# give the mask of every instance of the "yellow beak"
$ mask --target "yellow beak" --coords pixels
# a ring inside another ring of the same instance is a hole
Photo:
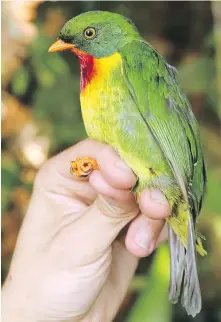
[[[71,49],[75,47],[74,44],[66,43],[65,42],[61,40],[57,40],[56,42],[51,45],[48,51],[49,52],[55,52]]]

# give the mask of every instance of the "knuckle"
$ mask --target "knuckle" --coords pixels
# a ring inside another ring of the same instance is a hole
[[[139,208],[133,205],[126,210],[124,206],[120,204],[119,204],[114,200],[110,198],[108,198],[108,199],[101,195],[99,195],[95,201],[95,205],[100,211],[103,214],[107,217],[109,217],[116,220],[120,222],[129,221],[136,217],[139,212]]]
[[[102,160],[106,159],[104,160],[107,161],[107,159],[111,157],[115,154],[116,154],[114,149],[111,146],[105,145],[101,151],[100,155],[100,159]]]
[[[42,188],[47,186],[50,181],[49,178],[49,176],[53,171],[55,164],[55,158],[51,158],[53,159],[50,159],[44,163],[37,173],[34,180],[34,188],[38,188],[40,187]]]

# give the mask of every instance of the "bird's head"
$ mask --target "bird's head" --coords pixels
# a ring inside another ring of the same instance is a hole
[[[71,19],[65,24],[61,31],[57,41],[49,48],[49,52],[61,51],[69,49],[74,52],[78,50],[79,51],[87,54],[96,58],[106,57],[116,52],[129,41],[134,38],[139,38],[139,32],[133,23],[128,19],[119,14],[102,11],[93,11],[91,12],[87,12]]]

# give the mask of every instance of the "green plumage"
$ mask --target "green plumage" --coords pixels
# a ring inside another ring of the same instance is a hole
[[[188,313],[194,316],[201,310],[201,297],[197,273],[194,244],[203,256],[205,252],[202,247],[200,238],[196,236],[195,224],[200,211],[205,190],[206,175],[202,151],[197,124],[187,99],[177,83],[175,70],[165,62],[163,58],[144,41],[134,41],[124,47],[122,51],[124,75],[125,81],[139,113],[142,117],[144,123],[148,129],[148,135],[152,136],[163,154],[157,152],[158,162],[153,158],[150,149],[148,159],[149,165],[156,173],[150,181],[143,183],[143,177],[135,190],[140,191],[140,187],[154,187],[162,190],[167,197],[172,207],[172,214],[168,222],[171,226],[169,232],[171,256],[171,276],[170,299],[176,303],[180,295],[182,281],[184,284],[182,302]],[[175,225],[177,219],[180,225],[184,224],[184,231]],[[162,172],[163,163],[170,167]],[[171,181],[171,170],[172,177],[176,182]],[[157,176],[157,185],[155,182]]]
[[[172,214],[168,220],[171,258],[171,274],[170,299],[176,303],[182,293],[182,303],[188,314],[195,316],[201,309],[201,297],[196,266],[195,247],[201,255],[205,254],[199,237],[196,232],[196,221],[201,209],[205,191],[206,175],[198,126],[188,101],[181,89],[176,78],[176,71],[147,43],[142,39],[134,25],[127,19],[117,14],[105,12],[91,12],[79,16],[69,21],[61,31],[60,38],[67,42],[73,42],[78,49],[92,56],[97,60],[107,57],[111,57],[117,52],[120,56],[120,61],[102,79],[95,88],[91,84],[87,89],[82,106],[83,117],[88,135],[93,138],[112,145],[132,169],[137,176],[137,183],[133,190],[138,196],[143,189],[147,188],[160,189],[166,196],[171,206]],[[84,38],[83,31],[90,26],[96,30],[96,37],[90,41]]]

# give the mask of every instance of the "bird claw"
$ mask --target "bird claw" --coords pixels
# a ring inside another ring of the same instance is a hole
[[[92,171],[97,169],[99,168],[96,160],[90,157],[80,157],[82,158],[77,158],[73,161],[71,161],[71,166],[70,170],[71,174],[72,174],[78,177],[88,177]]]

